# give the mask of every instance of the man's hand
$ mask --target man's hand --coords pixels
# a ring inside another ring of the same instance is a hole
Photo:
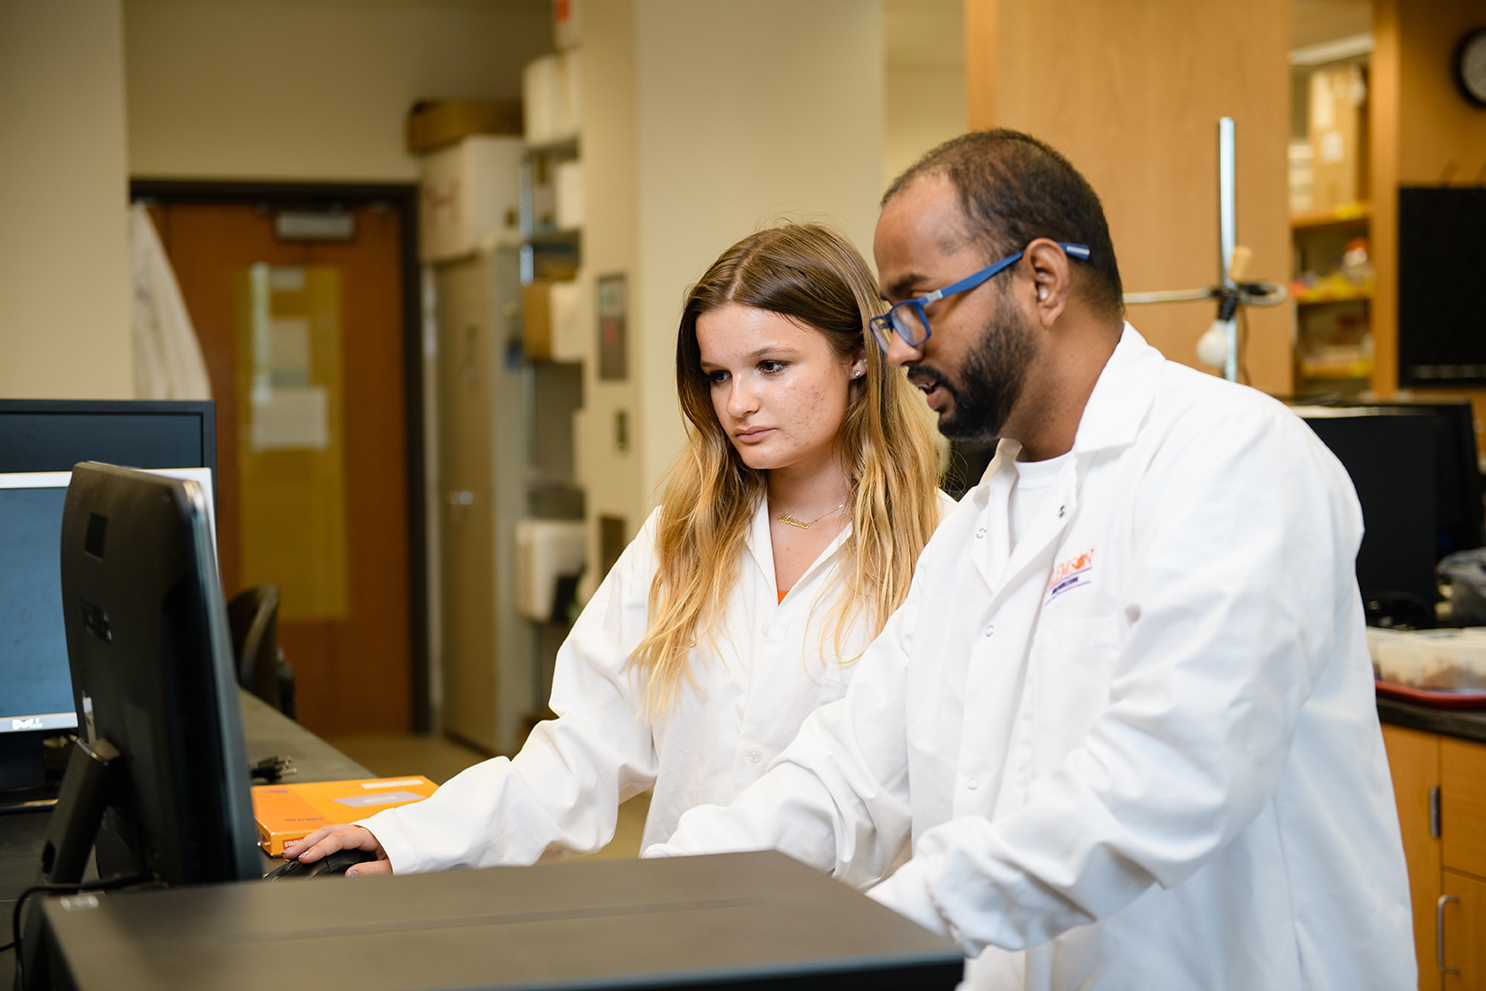
[[[376,860],[353,865],[346,872],[346,876],[389,874],[393,872],[387,853],[371,832],[363,827],[349,824],[335,824],[322,827],[305,837],[286,845],[283,856],[287,859],[299,860],[305,863],[313,863],[334,852],[346,849],[360,849],[375,852]]]

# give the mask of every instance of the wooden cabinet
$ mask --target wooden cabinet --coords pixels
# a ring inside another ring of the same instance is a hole
[[[1486,991],[1486,882],[1451,870],[1444,870],[1443,875],[1442,898],[1435,908],[1436,922],[1443,924],[1444,991]],[[1440,947],[1430,947],[1431,953],[1438,956]],[[1436,958],[1433,969],[1438,973],[1439,965]]]
[[[1441,887],[1441,845],[1433,827],[1432,809],[1440,787],[1440,739],[1436,734],[1384,724],[1383,733],[1390,764],[1410,883],[1416,953],[1420,977],[1420,991],[1441,991],[1441,980],[1435,957],[1435,910]]]
[[[1442,863],[1446,868],[1486,879],[1486,746],[1449,737],[1440,737]]]
[[[1391,768],[1410,882],[1421,991],[1486,991],[1486,745],[1387,724],[1382,728]]]

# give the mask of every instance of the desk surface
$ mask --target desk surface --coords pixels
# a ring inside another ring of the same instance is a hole
[[[239,690],[247,755],[251,763],[272,756],[291,756],[300,772],[287,780],[293,781],[318,781],[375,777],[371,772],[254,696]],[[0,814],[0,923],[8,934],[14,901],[25,888],[37,882],[41,854],[50,820],[49,810]],[[0,953],[0,988],[9,988],[13,981],[14,958],[12,952]],[[278,862],[265,857],[265,869]],[[0,942],[10,942],[7,934]],[[93,877],[90,857],[89,874]]]
[[[242,883],[129,893],[84,900],[47,899],[43,910],[78,991],[194,991],[199,988],[290,991],[451,991],[457,989],[739,988],[746,987],[953,988],[962,977],[963,958],[958,947],[844,885],[781,854],[770,851],[652,861],[618,860],[393,876],[256,884]]]

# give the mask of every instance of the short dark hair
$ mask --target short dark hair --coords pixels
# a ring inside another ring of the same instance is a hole
[[[985,251],[987,262],[1012,254],[1040,236],[1089,246],[1089,260],[1073,265],[1074,286],[1081,287],[1085,300],[1099,312],[1118,317],[1124,316],[1122,283],[1101,202],[1085,178],[1055,149],[1027,134],[1004,128],[965,134],[932,149],[893,182],[882,199],[883,205],[920,178],[945,177],[956,189],[968,237]]]

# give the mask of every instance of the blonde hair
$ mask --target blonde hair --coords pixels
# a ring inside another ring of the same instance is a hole
[[[822,334],[843,363],[866,353],[867,373],[849,383],[848,407],[840,431],[851,498],[851,530],[842,549],[843,590],[836,612],[833,641],[838,658],[842,636],[864,612],[874,637],[907,594],[916,560],[938,524],[937,461],[926,407],[867,334],[867,321],[881,310],[877,287],[863,259],[844,237],[821,225],[779,226],[750,235],[723,253],[687,295],[678,333],[676,368],[679,401],[687,422],[688,443],[666,474],[656,534],[657,568],[649,594],[647,631],[630,661],[644,677],[646,718],[657,719],[677,697],[683,677],[694,681],[688,655],[700,643],[713,643],[733,592],[753,514],[767,490],[767,473],[746,466],[718,421],[701,364],[696,327],[699,316],[731,302],[778,313]]]

